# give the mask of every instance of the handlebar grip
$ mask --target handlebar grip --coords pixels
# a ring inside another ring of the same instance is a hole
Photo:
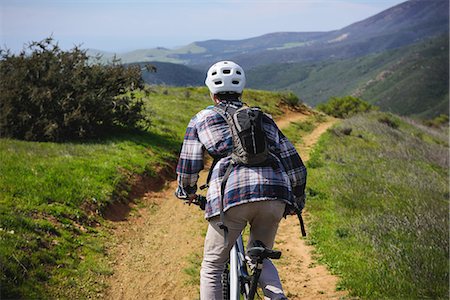
[[[196,199],[201,210],[205,210],[206,202],[207,202],[206,197],[199,195],[198,194]]]

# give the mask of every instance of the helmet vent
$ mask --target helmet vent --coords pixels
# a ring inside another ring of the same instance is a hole
[[[215,81],[215,83],[214,81],[215,85],[219,85],[222,84],[222,81]]]
[[[233,79],[232,84],[238,85],[239,83],[239,81],[235,80],[234,81]]]
[[[238,69],[236,72],[236,74],[241,75],[241,73]]]
[[[217,72],[215,70],[214,73],[213,71],[211,75],[213,75],[213,76],[217,74]]]
[[[224,75],[225,74],[230,74],[231,72],[231,70],[230,69],[226,69],[222,71]]]

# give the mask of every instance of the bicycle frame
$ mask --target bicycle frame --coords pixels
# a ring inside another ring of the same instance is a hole
[[[249,282],[246,280],[249,276],[246,263],[244,246],[243,244],[242,235],[239,236],[230,252],[230,274],[229,278],[230,282],[230,300],[236,300],[240,299],[241,289],[245,289],[241,292],[244,294],[244,299],[246,299],[249,292],[250,288]]]

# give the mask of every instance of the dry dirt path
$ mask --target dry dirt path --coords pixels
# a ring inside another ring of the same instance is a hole
[[[207,225],[202,212],[196,207],[186,205],[172,195],[176,187],[176,181],[168,182],[160,192],[146,192],[141,203],[125,221],[114,222],[114,234],[116,241],[109,251],[113,261],[114,272],[109,281],[110,287],[105,295],[104,299],[198,299],[198,278],[194,269],[201,260],[204,237]],[[278,266],[286,292],[290,299],[338,299],[344,292],[335,292],[337,278],[331,275],[324,266],[316,264],[312,257],[312,250],[299,235],[298,219],[291,217],[281,222],[275,246],[283,252],[283,258],[279,261]],[[309,151],[319,137],[336,120],[331,120],[320,124],[310,135],[303,137],[304,149],[300,149],[304,159],[308,157]],[[289,112],[278,123],[281,129],[294,121],[299,121],[308,117],[304,114]],[[205,181],[207,173],[202,171],[199,183]]]

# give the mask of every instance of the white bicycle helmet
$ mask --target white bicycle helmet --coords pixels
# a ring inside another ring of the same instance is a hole
[[[235,92],[241,94],[245,86],[246,80],[244,72],[242,68],[237,64],[231,61],[221,61],[216,63],[210,67],[207,73],[207,77],[205,83],[208,87],[211,93],[216,94],[223,92]]]

